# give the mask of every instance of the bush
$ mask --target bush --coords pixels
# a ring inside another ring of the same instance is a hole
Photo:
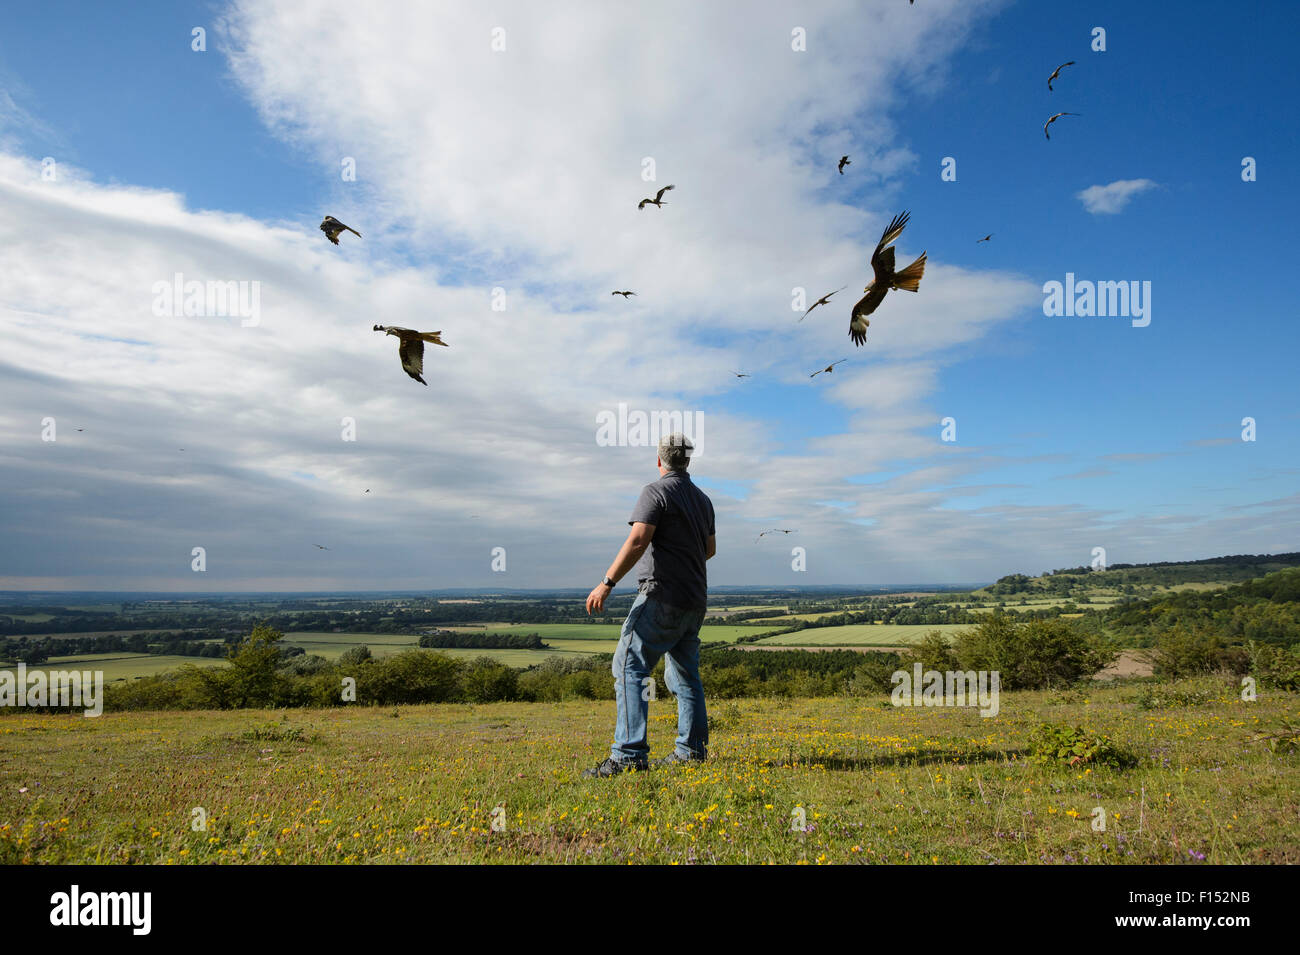
[[[1256,679],[1260,686],[1291,691],[1300,690],[1300,643],[1286,648],[1251,641],[1246,648],[1249,662],[1249,671]]]
[[[1196,626],[1179,623],[1167,628],[1158,635],[1155,648],[1151,653],[1155,674],[1160,677],[1179,678],[1219,672],[1246,673],[1250,666],[1249,652],[1244,646],[1226,646],[1219,633],[1208,626]]]
[[[462,696],[460,677],[465,667],[460,661],[435,652],[416,650],[409,650],[354,668],[342,675],[353,676],[357,679],[357,702],[366,705],[414,704],[458,701]]]
[[[283,658],[278,644],[283,638],[283,633],[264,625],[257,625],[250,635],[232,647],[227,655],[231,667],[223,670],[195,668],[194,675],[222,708],[267,707],[275,704],[278,691],[284,679],[277,671]]]
[[[924,671],[933,670],[943,672],[959,669],[956,655],[948,640],[941,632],[936,630],[926,634],[924,638],[907,652],[904,659],[904,669],[910,669],[912,665],[919,662]],[[1008,619],[998,614],[998,620],[1005,620],[1008,626],[1013,626]]]
[[[512,668],[485,656],[474,659],[469,663],[463,673],[461,681],[464,699],[469,702],[486,702],[514,700],[518,698],[518,672]]]
[[[529,701],[554,702],[576,699],[597,699],[612,700],[614,696],[613,676],[610,671],[612,656],[603,653],[587,659],[554,657],[549,657],[539,664],[518,675],[518,697]]]
[[[1002,689],[1045,689],[1069,686],[1093,675],[1111,663],[1118,654],[1096,635],[1085,631],[1072,621],[1060,619],[1033,620],[1018,624],[1002,614],[995,613],[975,627],[959,633],[952,649],[957,664],[943,669],[998,672]]]
[[[281,674],[290,677],[299,677],[312,675],[331,668],[330,662],[322,656],[301,654],[292,656],[281,663],[279,670]]]
[[[1252,735],[1247,742],[1264,742],[1272,753],[1280,755],[1300,752],[1300,723],[1281,716],[1276,723]]]
[[[1105,765],[1117,768],[1129,768],[1138,764],[1138,760],[1132,753],[1110,741],[1109,737],[1086,732],[1082,727],[1042,722],[1031,734],[1029,740],[1032,759],[1045,763],[1064,763],[1070,766],[1089,764]]]
[[[373,656],[367,645],[357,645],[350,648],[340,655],[338,662],[339,666],[344,667],[357,666],[373,659]]]
[[[846,686],[846,692],[850,695],[856,697],[870,696],[891,692],[894,685],[892,678],[900,664],[892,660],[879,659],[880,654],[866,654],[872,658],[855,669]]]

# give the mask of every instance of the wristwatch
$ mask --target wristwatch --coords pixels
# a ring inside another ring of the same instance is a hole
[[[611,588],[615,587],[615,582],[608,575],[602,578],[601,583]]]

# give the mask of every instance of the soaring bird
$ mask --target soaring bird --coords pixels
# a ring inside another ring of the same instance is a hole
[[[666,192],[674,189],[676,187],[671,184],[659,189],[654,199],[646,198],[640,201],[638,205],[639,210],[643,209],[648,203],[660,208],[663,203],[663,197]]]
[[[774,533],[782,533],[787,535],[795,531],[792,529],[771,529],[760,533],[756,539],[756,541],[769,534]]]
[[[626,299],[630,296],[636,295],[635,291],[614,291],[610,294],[615,295],[622,295]]]
[[[1050,140],[1050,135],[1048,131],[1049,126],[1062,116],[1069,115],[1080,115],[1080,114],[1068,112],[1058,112],[1048,119],[1043,128],[1047,139]]]
[[[848,359],[842,359],[835,362],[833,362],[825,368],[811,374],[809,378],[813,378],[822,373],[831,373],[835,364],[842,363]]]
[[[848,155],[843,155],[839,161],[838,166],[839,175],[843,175],[843,170],[846,165],[852,164]]]
[[[865,342],[866,330],[870,323],[867,317],[875,311],[891,288],[916,292],[923,276],[928,254],[923,251],[919,258],[902,271],[895,271],[895,252],[893,245],[906,226],[910,214],[905,211],[893,219],[884,232],[870,260],[874,275],[873,279],[864,289],[864,297],[858,301],[852,309],[849,335],[857,347]]]
[[[1076,61],[1067,61],[1056,68],[1048,79],[1047,83],[1049,91],[1053,91],[1052,82],[1054,80],[1058,77],[1062,69],[1067,66],[1074,65]]]
[[[316,544],[315,547],[322,550],[328,550],[331,549],[322,545]]]
[[[400,342],[399,355],[403,369],[410,377],[427,386],[427,382],[422,378],[424,346],[424,342],[447,346],[440,338],[441,331],[421,332],[398,327],[374,325],[373,329],[398,337]]]
[[[987,234],[983,239],[977,240],[977,244],[983,242],[990,241],[992,237],[992,234]]]
[[[326,214],[319,227],[332,244],[339,245],[338,237],[344,230],[352,232],[360,238],[361,234],[355,230],[341,222],[332,216]]]
[[[745,378],[752,377],[750,374],[737,372],[733,372],[733,375],[738,378]]]
[[[828,293],[813,303],[805,312],[798,321],[800,322],[815,308],[820,305],[829,305],[829,299],[834,295],[848,286],[845,286],[832,292]]]

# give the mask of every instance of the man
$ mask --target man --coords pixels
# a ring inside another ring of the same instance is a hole
[[[693,484],[687,470],[693,445],[681,432],[660,438],[657,463],[660,479],[644,487],[629,519],[631,530],[601,583],[592,590],[586,601],[587,614],[603,612],[604,604],[616,584],[634,566],[639,593],[625,621],[612,666],[616,693],[617,723],[610,757],[583,774],[585,778],[609,777],[630,769],[649,769],[647,734],[648,701],[654,689],[651,673],[660,658],[666,656],[665,680],[678,702],[678,734],[674,752],[656,763],[661,766],[707,758],[708,730],[703,688],[699,675],[699,631],[706,612],[707,575],[705,563],[716,553],[714,511],[710,499]]]

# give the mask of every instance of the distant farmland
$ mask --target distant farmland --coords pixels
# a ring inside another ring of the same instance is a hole
[[[192,656],[131,653],[115,654],[90,654],[56,657],[42,663],[29,666],[28,670],[79,670],[102,671],[106,682],[129,679],[175,670],[187,663],[202,667],[226,666],[224,659]],[[13,670],[13,666],[5,666],[1,670]]]
[[[614,652],[622,629],[616,624],[490,624],[485,626],[457,626],[444,628],[461,633],[526,634],[537,633],[550,647],[542,650],[458,648],[452,649],[437,648],[437,652],[464,659],[485,656],[509,666],[523,669],[540,663],[549,657],[585,657],[596,654]],[[80,669],[103,670],[106,681],[137,678],[177,669],[184,664],[203,666],[225,666],[223,658],[135,653],[95,655],[59,656],[39,665],[39,669]],[[343,633],[303,631],[285,634],[283,645],[301,647],[305,653],[317,655],[334,662],[349,648],[365,645],[375,658],[420,648],[417,634]],[[701,630],[701,641],[712,643],[732,642],[741,637],[778,629],[772,626],[706,625]],[[80,638],[91,634],[69,634]]]
[[[757,642],[761,645],[778,646],[896,646],[917,643],[928,633],[937,630],[947,635],[969,628],[970,624],[882,625],[860,624],[835,627],[814,628],[792,633],[768,637]]]

